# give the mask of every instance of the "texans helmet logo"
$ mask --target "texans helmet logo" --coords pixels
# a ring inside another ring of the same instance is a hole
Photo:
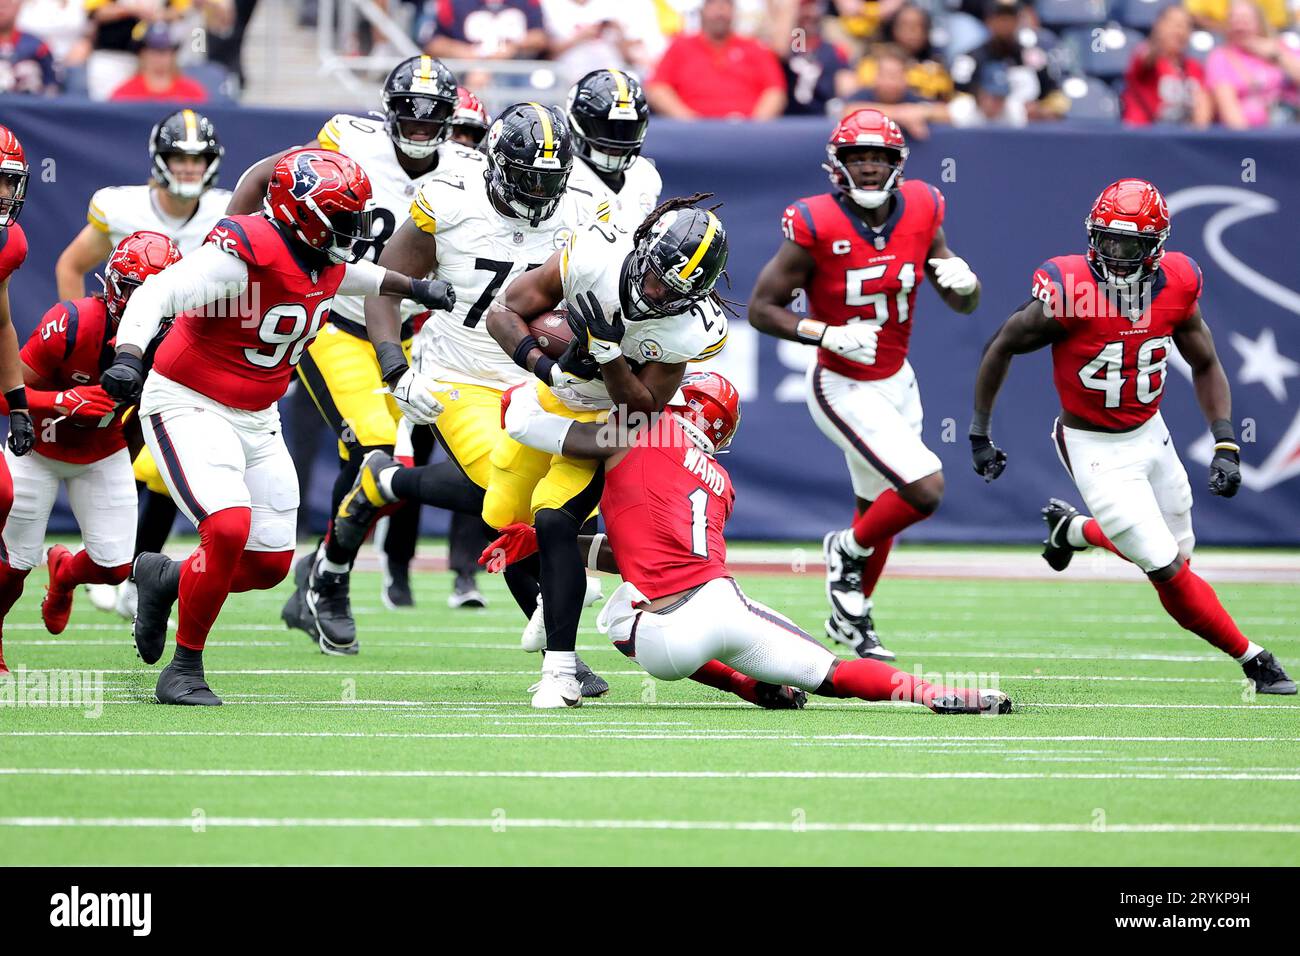
[[[304,200],[318,189],[322,181],[322,177],[315,167],[314,162],[315,157],[304,154],[297,157],[292,168],[293,182],[290,188],[290,193],[296,200]]]

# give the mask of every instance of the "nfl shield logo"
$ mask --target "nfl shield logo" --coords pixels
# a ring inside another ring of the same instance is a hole
[[[520,230],[516,230],[513,235],[513,242],[517,245],[521,245],[524,241],[524,233]]]

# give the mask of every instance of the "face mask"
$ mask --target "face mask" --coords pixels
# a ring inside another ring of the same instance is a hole
[[[594,167],[604,172],[613,173],[622,171],[631,163],[633,156],[629,154],[612,154],[606,153],[589,146],[587,158]]]

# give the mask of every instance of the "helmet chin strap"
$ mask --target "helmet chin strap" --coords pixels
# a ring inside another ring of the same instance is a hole
[[[891,190],[865,190],[857,188],[850,188],[848,192],[850,199],[856,204],[867,209],[875,209],[885,204],[891,195]]]
[[[199,197],[204,192],[204,184],[201,182],[191,183],[177,182],[173,181],[169,186],[169,192],[178,197],[184,199],[194,199]]]

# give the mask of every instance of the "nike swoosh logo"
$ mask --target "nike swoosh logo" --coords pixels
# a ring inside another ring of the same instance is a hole
[[[1163,442],[1164,445],[1168,445],[1170,440],[1171,436],[1167,435]]]

